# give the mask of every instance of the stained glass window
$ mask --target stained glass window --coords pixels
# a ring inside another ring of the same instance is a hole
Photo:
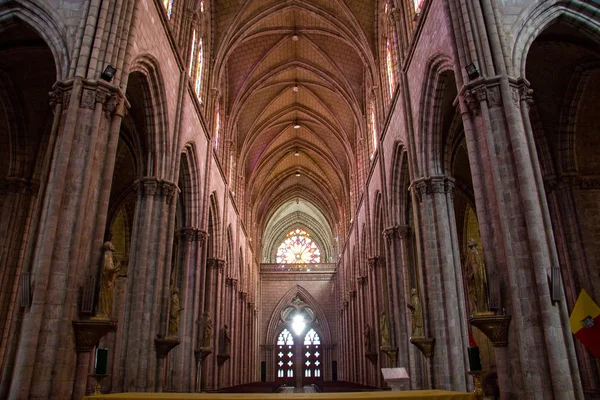
[[[173,1],[175,0],[163,0],[163,4],[169,18],[170,19],[172,15],[173,7]]]
[[[370,106],[370,123],[372,139],[372,150],[371,157],[372,159],[377,148],[377,140],[378,142],[377,134],[376,119],[375,106],[375,102],[376,101],[372,100]]]
[[[197,58],[196,71],[195,84],[194,89],[195,87],[195,92],[198,98],[201,99],[202,71],[203,73],[203,41],[201,37],[198,41]]]
[[[304,345],[316,345],[320,344],[320,339],[318,334],[314,329],[310,329],[305,336],[304,341]],[[317,352],[317,356],[318,358],[318,354]]]
[[[293,358],[294,354],[292,350],[293,349],[294,341],[293,337],[289,330],[283,329],[278,337],[277,343],[279,352],[277,354],[278,359],[277,366],[277,377],[280,378],[289,377],[293,377],[293,364],[294,366]]]
[[[218,101],[217,100],[215,107],[215,133],[214,144],[215,150],[219,151],[218,150],[219,146],[219,138],[221,126],[220,111],[220,106]]]
[[[279,247],[276,254],[276,262],[282,264],[313,263],[320,263],[320,251],[318,247],[310,238],[308,233],[303,230],[298,228],[288,233],[286,238]]]
[[[393,69],[392,41],[388,38],[386,42],[386,63],[388,80],[389,92],[390,97],[392,97],[394,93],[395,87],[396,86],[395,77]]]
[[[414,1],[415,13],[418,14],[421,12],[423,6],[424,0],[412,0]]]
[[[190,77],[193,76],[194,69],[193,69],[195,61],[196,49],[197,32],[195,28],[193,31],[192,42],[190,60],[189,73]]]

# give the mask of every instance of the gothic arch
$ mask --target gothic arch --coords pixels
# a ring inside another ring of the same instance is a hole
[[[265,344],[275,343],[279,334],[281,329],[284,325],[280,318],[281,314],[285,307],[289,305],[297,295],[304,303],[314,310],[318,323],[310,327],[316,330],[325,343],[331,343],[331,334],[327,316],[320,305],[304,287],[297,285],[289,290],[282,297],[275,308],[272,314],[268,324],[265,336]]]
[[[438,175],[442,174],[442,162],[441,157],[443,145],[443,134],[441,126],[443,97],[447,84],[446,72],[453,72],[453,60],[446,55],[438,54],[430,59],[425,70],[424,84],[422,92],[419,110],[419,121],[417,131],[418,142],[417,151],[419,158],[420,176],[427,176]]]
[[[169,128],[166,95],[164,81],[159,62],[154,56],[147,54],[136,57],[131,66],[130,76],[134,73],[140,73],[143,77],[142,87],[143,93],[142,93],[145,110],[144,116],[147,132],[147,153],[148,161],[146,168],[145,175],[169,179],[168,172],[169,158],[171,145],[169,137]],[[132,82],[128,81],[128,87]]]
[[[201,185],[198,167],[198,162],[195,143],[189,143],[184,146],[180,161],[180,173],[184,175],[180,179],[184,184],[179,188],[181,192],[180,196],[185,199],[183,212],[185,217],[186,225],[190,227],[200,227],[200,215]]]
[[[71,52],[61,32],[66,32],[67,28],[61,23],[61,19],[51,7],[46,7],[44,3],[40,2],[10,2],[5,6],[0,7],[0,25],[4,30],[13,24],[6,22],[12,19],[20,20],[35,31],[45,42],[53,54],[54,62],[56,69],[57,80],[63,80],[74,74],[74,65],[68,71],[70,62],[69,57]]]
[[[526,77],[526,63],[530,48],[535,39],[544,31],[553,24],[561,20],[565,21],[575,29],[588,36],[597,43],[600,43],[600,22],[592,7],[581,7],[569,1],[562,0],[557,4],[553,2],[541,1],[536,4],[529,7],[529,12],[524,15],[514,26],[518,25],[518,32],[512,47],[512,58],[513,62],[512,66],[516,74],[522,77]]]
[[[221,228],[218,200],[216,196],[216,192],[212,192],[209,198],[208,226],[207,251],[207,258],[215,258],[220,256]]]

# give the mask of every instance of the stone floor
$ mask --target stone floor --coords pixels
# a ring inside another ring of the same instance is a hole
[[[303,388],[289,387],[282,387],[279,392],[280,393],[316,393],[314,387],[310,386],[304,386]]]

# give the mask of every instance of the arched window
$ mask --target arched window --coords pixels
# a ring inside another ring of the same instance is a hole
[[[423,6],[424,0],[413,0],[414,3],[415,13],[418,14],[421,12]]]
[[[303,361],[304,375],[305,378],[321,378],[321,364],[320,339],[318,333],[314,329],[310,329],[304,337]]]
[[[388,81],[388,85],[390,98],[393,97],[396,85],[394,70],[392,46],[393,45],[392,40],[388,37],[386,41],[386,65]]]
[[[218,151],[219,147],[219,139],[221,127],[221,123],[220,106],[218,99],[215,105],[215,125],[214,144],[215,150]]]
[[[197,96],[201,101],[202,74],[203,72],[203,42],[202,38],[199,38],[197,52],[195,84],[194,87]]]
[[[277,359],[278,359],[277,366],[277,378],[294,377],[294,364],[293,360],[294,352],[293,353],[294,340],[292,335],[287,329],[283,329],[278,337],[277,344],[278,348]]]
[[[173,4],[174,0],[163,0],[163,4],[166,11],[169,19],[172,17],[173,8]]]
[[[370,125],[372,140],[372,151],[370,157],[372,159],[377,148],[378,136],[376,123],[375,100],[373,99],[370,104],[370,114],[369,112]]]
[[[279,247],[276,254],[276,262],[282,264],[315,263],[320,263],[320,251],[318,247],[310,238],[308,233],[303,230],[298,228],[288,233],[286,238]]]
[[[190,62],[189,73],[190,77],[194,83],[194,90],[199,100],[201,101],[202,78],[203,68],[203,42],[202,37],[198,37],[197,31],[195,28],[193,31],[191,53],[190,58]]]

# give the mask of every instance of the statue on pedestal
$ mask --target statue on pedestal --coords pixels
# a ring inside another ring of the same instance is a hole
[[[231,339],[228,326],[224,324],[223,333],[223,354],[225,355],[229,355],[230,353],[231,343]]]
[[[391,346],[391,334],[390,330],[389,321],[386,313],[382,312],[380,320],[380,327],[381,343],[381,347],[384,348],[390,348]]]
[[[209,312],[203,312],[202,316],[200,321],[198,321],[199,325],[198,332],[198,341],[197,345],[198,349],[206,349],[210,348],[211,344],[211,339],[213,327],[212,328],[212,323]]]
[[[363,333],[364,339],[364,349],[365,353],[370,353],[371,351],[371,330],[370,326],[366,323],[365,329]]]
[[[113,259],[115,250],[111,241],[106,241],[103,246],[103,260],[101,272],[101,278],[98,305],[95,318],[108,319],[112,311],[114,287],[117,276],[120,270],[120,264]]]
[[[169,315],[168,336],[171,337],[178,337],[178,331],[181,311],[183,310],[180,303],[179,293],[179,289],[175,286],[171,284],[170,311]]]
[[[469,308],[470,313],[484,312],[489,310],[488,301],[488,293],[485,266],[482,258],[479,253],[476,241],[472,238],[468,238],[468,251],[466,257],[464,268],[468,292]]]
[[[411,303],[407,306],[411,310],[412,316],[412,337],[424,337],[424,331],[423,312],[419,296],[416,288],[411,288]]]

